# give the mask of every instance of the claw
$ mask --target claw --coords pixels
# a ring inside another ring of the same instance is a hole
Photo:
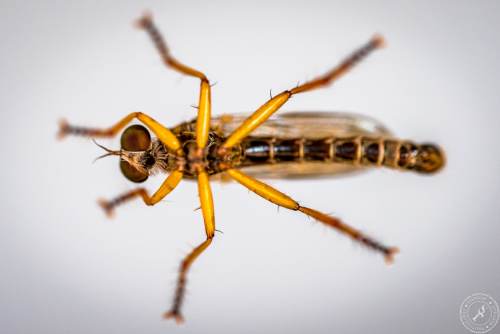
[[[65,119],[61,119],[59,122],[59,130],[57,134],[57,138],[60,140],[61,140],[66,137],[69,132],[70,127],[68,123]]]
[[[386,42],[383,36],[379,34],[377,34],[373,36],[372,40],[376,47],[380,48],[384,48],[386,46]]]
[[[393,264],[394,260],[394,258],[395,254],[399,253],[400,249],[396,247],[393,247],[389,248],[387,252],[386,251],[385,260],[386,264],[390,265]]]
[[[183,317],[178,311],[174,310],[172,311],[166,312],[163,316],[164,319],[174,319],[178,325],[182,324],[184,323],[184,319]]]
[[[98,205],[104,210],[106,215],[108,218],[112,218],[114,215],[114,209],[112,203],[103,199],[98,199]]]
[[[137,28],[142,29],[146,28],[151,22],[152,20],[152,13],[149,11],[145,11],[141,17],[134,22],[134,26]]]

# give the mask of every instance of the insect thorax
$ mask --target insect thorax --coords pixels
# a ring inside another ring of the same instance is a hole
[[[209,133],[208,142],[205,149],[200,153],[196,143],[195,133],[196,121],[182,123],[171,130],[177,137],[180,140],[184,154],[184,157],[176,157],[176,161],[169,163],[169,169],[175,168],[174,164],[181,167],[184,172],[184,178],[196,178],[198,171],[204,168],[205,172],[209,175],[214,175],[220,173],[229,168],[237,167],[241,164],[242,152],[241,145],[237,145],[230,150],[226,155],[222,156],[216,153],[226,139],[218,129],[212,128]]]

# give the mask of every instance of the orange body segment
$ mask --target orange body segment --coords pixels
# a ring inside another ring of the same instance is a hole
[[[165,180],[151,198],[150,203],[145,202],[149,205],[153,205],[157,203],[163,199],[167,195],[176,188],[178,184],[179,184],[183,177],[183,172],[176,170],[174,170]]]
[[[201,207],[204,220],[205,227],[207,238],[211,238],[214,236],[215,228],[214,206],[212,194],[208,177],[207,172],[203,171],[198,174],[198,189],[200,200]]]
[[[199,78],[203,80],[207,79],[205,75],[201,72],[188,66],[181,63],[172,57],[168,56],[170,57],[168,59],[164,59],[164,63],[169,66],[178,71],[189,76],[191,76]]]
[[[183,178],[183,172],[175,170],[165,180],[159,188],[153,195],[154,196],[149,196],[147,190],[143,188],[138,188],[134,190],[125,193],[109,201],[101,199],[98,202],[105,211],[108,216],[112,216],[114,211],[115,207],[138,196],[142,198],[145,204],[150,206],[154,205],[163,199],[167,195],[172,191],[173,191]]]
[[[138,113],[137,118],[145,124],[158,138],[163,143],[170,149],[176,152],[180,152],[181,146],[180,142],[176,136],[167,128],[162,125],[152,118],[142,113]]]
[[[239,126],[228,138],[223,145],[224,148],[229,148],[239,143],[243,139],[248,136],[251,132],[263,123],[271,116],[290,98],[291,94],[289,91],[286,91],[274,97],[264,104]]]
[[[200,88],[199,107],[196,128],[196,140],[198,148],[205,148],[207,142],[210,129],[211,111],[211,91],[209,82],[202,79]]]
[[[298,203],[288,196],[281,192],[268,185],[249,176],[235,169],[231,169],[226,172],[231,176],[231,177],[241,184],[260,196],[268,200],[273,203],[286,208],[293,210],[298,210],[300,206]]]

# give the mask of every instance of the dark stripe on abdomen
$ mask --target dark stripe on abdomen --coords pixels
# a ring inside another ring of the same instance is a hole
[[[272,142],[272,138],[248,138],[243,142],[244,150],[244,155],[246,159],[250,162],[255,163],[261,163],[270,161],[271,154]]]
[[[322,139],[320,140],[305,140],[303,145],[303,155],[304,155],[303,159],[309,161],[323,161],[331,159],[332,151],[331,152],[332,144],[332,139]]]
[[[275,161],[295,161],[301,159],[301,144],[302,146],[301,140],[289,139],[284,140],[280,140],[276,139],[273,143],[274,155],[273,157]]]
[[[399,169],[415,170],[424,172],[437,170],[444,162],[439,161],[441,152],[431,144],[425,152],[426,166],[419,168],[420,160],[416,158],[420,156],[421,146],[408,141],[358,136],[359,137],[311,139],[300,138],[296,139],[290,139],[250,137],[245,139],[242,144],[243,150],[243,156],[242,165],[251,165],[283,162],[324,161],[328,163],[339,163],[366,166],[382,166]],[[432,157],[436,162],[434,167]]]

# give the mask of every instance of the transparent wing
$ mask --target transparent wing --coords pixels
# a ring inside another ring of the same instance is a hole
[[[270,137],[297,138],[304,137],[312,139],[330,136],[350,136],[361,135],[384,136],[390,135],[389,131],[384,125],[372,118],[359,114],[344,112],[286,112],[268,120],[251,134],[251,136],[262,137]],[[212,124],[219,129],[227,136],[238,127],[250,114],[229,114],[217,117],[212,120]]]
[[[390,132],[384,125],[372,118],[354,113],[342,112],[285,112],[267,121],[253,132],[251,136],[256,137],[296,138],[317,139],[333,136],[342,137],[358,136],[387,137],[391,136]],[[339,175],[363,170],[365,168],[329,162],[291,162],[244,167],[244,171],[254,176],[264,178],[309,178]],[[248,116],[247,114],[229,114],[214,118],[211,124],[226,136],[236,129]]]

